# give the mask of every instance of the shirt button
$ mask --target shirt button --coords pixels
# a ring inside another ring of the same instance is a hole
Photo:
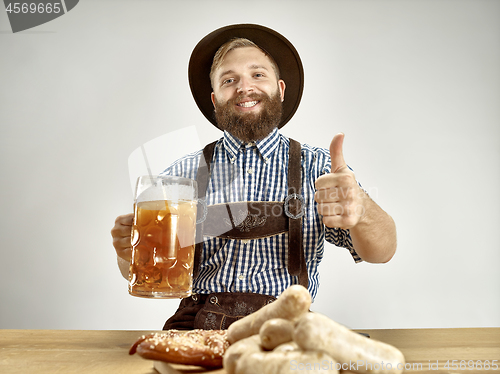
[[[241,273],[238,277],[239,280],[244,280],[244,275],[242,274]]]
[[[247,244],[248,244],[250,240],[248,239],[242,239],[241,242],[246,245]]]
[[[269,159],[267,156],[265,159],[264,157],[264,161],[266,164],[269,160]]]
[[[235,162],[235,158],[234,157],[230,159],[230,162],[233,163]]]
[[[249,168],[247,172],[249,173],[247,174],[252,174],[253,173],[253,169],[251,168]]]

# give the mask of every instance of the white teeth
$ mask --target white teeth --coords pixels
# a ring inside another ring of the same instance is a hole
[[[251,101],[247,102],[243,102],[238,104],[237,105],[241,107],[246,107],[246,108],[255,106],[258,102],[259,101]]]

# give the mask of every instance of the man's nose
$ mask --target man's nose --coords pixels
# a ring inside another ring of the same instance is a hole
[[[254,87],[252,83],[249,79],[245,78],[241,78],[238,87],[237,85],[237,90],[238,94],[240,94],[254,91]]]

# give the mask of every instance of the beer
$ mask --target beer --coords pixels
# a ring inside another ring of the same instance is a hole
[[[132,236],[132,258],[129,275],[129,293],[135,296],[150,297],[181,298],[190,296],[192,287],[192,279],[194,255],[196,220],[196,201],[182,201],[156,200],[150,201],[136,202]]]

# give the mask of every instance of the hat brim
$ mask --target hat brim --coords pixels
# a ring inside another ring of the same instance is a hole
[[[212,88],[209,76],[214,55],[221,45],[230,40],[239,37],[249,39],[272,56],[280,69],[280,78],[286,83],[285,98],[283,105],[283,113],[279,128],[283,127],[294,115],[299,105],[302,96],[304,80],[303,66],[299,55],[295,48],[285,37],[273,30],[263,26],[252,24],[237,24],[220,28],[205,36],[196,46],[193,51],[189,62],[188,75],[191,91],[197,105],[208,120],[218,128],[214,115],[214,108],[211,99]]]

